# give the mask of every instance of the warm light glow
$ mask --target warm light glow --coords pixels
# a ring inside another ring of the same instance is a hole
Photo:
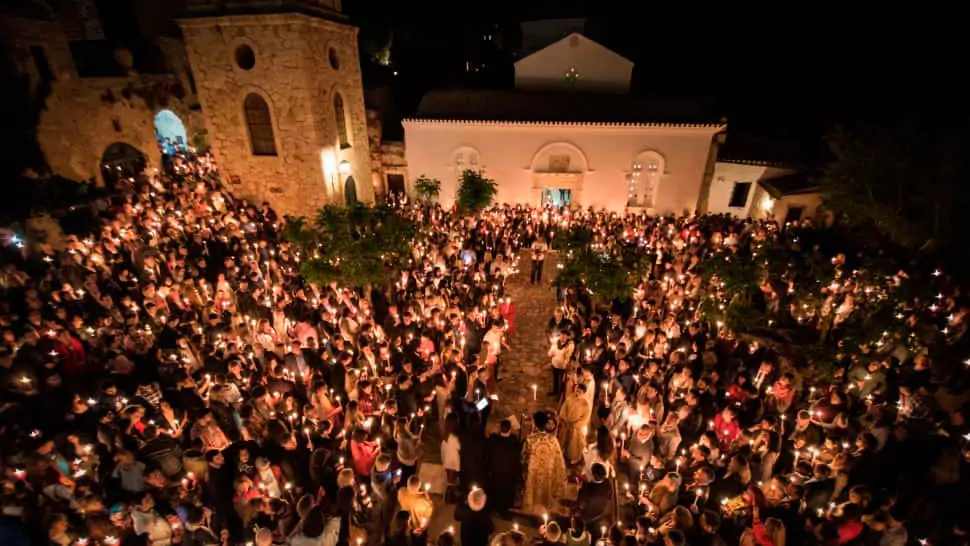
[[[333,176],[337,171],[337,166],[336,157],[331,147],[321,151],[321,158],[323,171],[326,176],[329,177]]]
[[[339,173],[346,175],[351,173],[351,167],[350,162],[346,160],[341,160],[338,166]]]
[[[768,196],[766,196],[762,202],[761,207],[763,211],[767,213],[772,211],[775,203],[775,200]]]

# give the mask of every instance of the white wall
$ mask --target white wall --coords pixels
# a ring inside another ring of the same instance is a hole
[[[567,142],[579,148],[588,161],[588,169],[583,175],[580,205],[622,211],[626,206],[628,191],[627,175],[637,154],[646,150],[655,150],[664,157],[665,171],[661,176],[656,201],[656,211],[663,213],[679,213],[695,209],[712,140],[721,127],[684,127],[576,125],[490,123],[406,120],[404,124],[408,170],[412,181],[423,174],[442,181],[440,201],[446,206],[453,204],[458,178],[451,158],[457,149],[467,146],[477,150],[486,175],[499,183],[498,202],[534,204],[532,163],[536,154],[552,143]],[[578,165],[574,157],[569,170],[574,171]],[[539,171],[548,164],[539,159]]]
[[[788,214],[789,208],[796,207],[804,207],[800,220],[811,219],[814,223],[818,220],[816,217],[818,209],[822,202],[820,193],[816,192],[782,197],[773,202],[773,206],[772,215],[779,223],[784,222]]]
[[[515,85],[517,89],[530,90],[553,90],[572,89],[624,93],[629,90],[633,66],[632,62],[604,47],[578,34],[573,34],[515,63]],[[565,80],[565,74],[574,67],[579,77],[571,84]]]
[[[797,172],[790,169],[718,161],[715,165],[715,170],[711,184],[708,208],[708,212],[715,214],[730,214],[737,217],[750,217],[759,218],[764,216],[765,211],[758,209],[767,206],[762,202],[755,202],[756,193],[769,197],[766,193],[757,191],[759,180],[765,180]],[[741,207],[728,207],[734,187],[737,182],[750,182],[752,185],[745,204]]]
[[[739,164],[734,163],[716,162],[715,170],[711,185],[708,206],[708,212],[715,214],[721,214],[728,213],[737,217],[748,217],[758,180],[762,177],[766,170],[765,166]],[[741,207],[729,207],[730,199],[735,186],[739,182],[748,182],[752,184],[745,204]]]

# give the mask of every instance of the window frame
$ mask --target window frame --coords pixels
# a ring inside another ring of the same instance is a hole
[[[730,208],[744,208],[747,204],[751,194],[752,182],[734,182],[734,186],[732,187],[732,191],[729,197],[728,206]],[[744,188],[743,197],[740,204],[735,204],[738,200],[736,199],[739,191],[742,187]]]
[[[278,155],[278,148],[275,139],[275,129],[273,125],[273,118],[270,106],[267,100],[258,93],[252,92],[246,95],[243,102],[243,111],[245,123],[250,142],[250,151],[253,156],[273,157]],[[251,103],[251,98],[260,101]]]
[[[352,147],[350,131],[347,123],[346,104],[341,93],[335,90],[333,100],[334,118],[337,131],[339,149],[347,149]]]

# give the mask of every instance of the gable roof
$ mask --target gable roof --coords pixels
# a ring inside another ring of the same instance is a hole
[[[518,122],[590,123],[724,126],[724,121],[707,110],[697,102],[683,99],[646,97],[634,95],[595,95],[576,93],[531,92],[496,90],[433,90],[424,95],[415,118],[424,120]]]
[[[589,46],[598,51],[614,57],[631,65],[635,64],[633,62],[619,54],[577,32],[574,32],[569,34],[561,39],[546,46],[518,60],[513,64],[517,65],[533,58],[541,56],[548,50],[555,48],[561,44],[567,44],[575,38],[579,41],[581,47],[585,45]]]

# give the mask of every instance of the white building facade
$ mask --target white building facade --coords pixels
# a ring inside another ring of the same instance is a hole
[[[717,136],[725,130],[725,123],[708,121],[690,103],[647,99],[627,94],[633,63],[579,34],[572,34],[516,63],[516,91],[443,91],[427,93],[415,118],[404,121],[407,164],[412,181],[422,175],[442,181],[440,200],[445,207],[453,204],[460,174],[466,169],[479,170],[499,184],[497,202],[535,205],[544,204],[589,206],[617,211],[640,210],[660,214],[693,212],[704,207],[713,172]]]

